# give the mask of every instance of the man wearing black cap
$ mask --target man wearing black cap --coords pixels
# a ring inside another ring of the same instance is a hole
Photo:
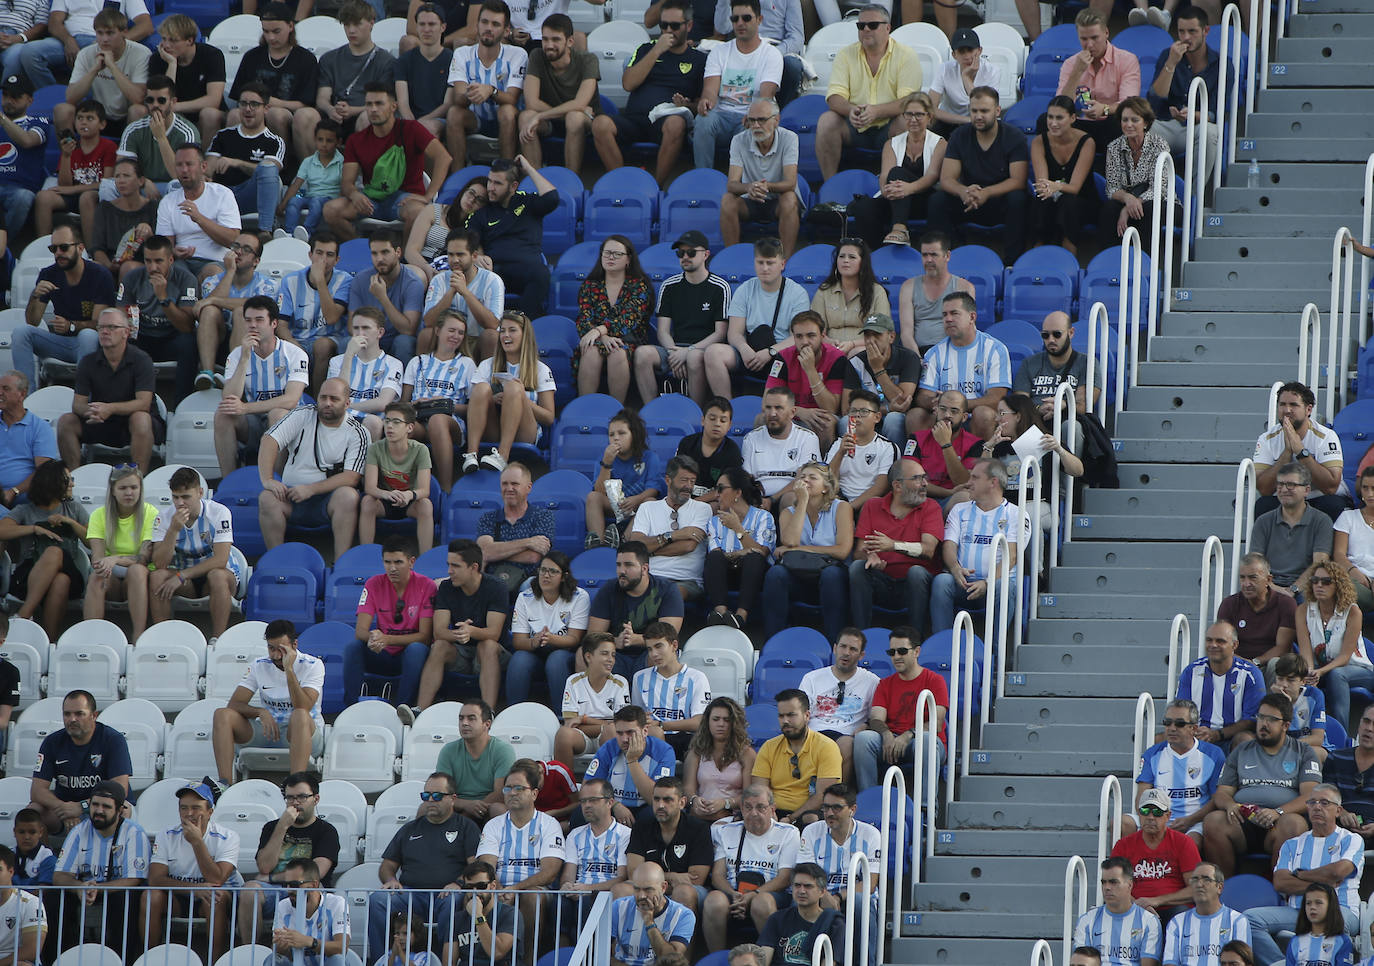
[[[850,368],[845,372],[840,411],[848,413],[852,394],[863,389],[879,397],[882,412],[881,433],[900,448],[905,439],[905,414],[914,402],[922,371],[922,361],[919,354],[897,343],[894,321],[888,315],[876,313],[865,318],[860,330],[865,349],[849,358]]]
[[[0,84],[3,108],[0,112],[0,138],[9,142],[18,150],[0,155],[0,211],[4,211],[4,227],[11,237],[17,237],[28,221],[37,194],[46,179],[44,148],[49,133],[47,120],[27,114],[33,102],[33,87],[22,73],[7,75]]]
[[[137,940],[125,931],[135,924],[135,917],[127,914],[136,897],[124,890],[146,884],[151,857],[151,845],[148,835],[134,820],[122,818],[126,797],[125,788],[116,781],[102,781],[91,793],[88,816],[67,834],[53,876],[54,886],[85,885],[85,904],[76,900],[76,892],[68,893],[59,933],[75,936],[82,906],[93,903],[103,894],[108,895],[103,910],[109,917],[106,944],[113,946],[112,937],[124,935],[125,947],[122,951],[126,960],[136,953],[130,950]]]
[[[707,237],[694,228],[682,234],[673,245],[683,271],[666,279],[660,288],[655,312],[658,345],[641,345],[634,353],[635,377],[642,399],[646,403],[658,396],[662,379],[669,376],[685,383],[688,395],[702,405],[709,395],[705,371],[706,346],[725,341],[730,286],[724,279],[708,271],[707,264],[711,254]]]
[[[244,882],[237,869],[240,842],[238,832],[211,821],[217,792],[207,780],[189,783],[176,793],[181,824],[157,834],[148,874],[149,891],[144,894],[144,933],[150,946],[165,942],[163,923],[172,899],[182,898],[200,905],[198,913],[212,922],[211,961],[226,951],[232,899],[227,889],[240,887]],[[178,887],[212,885],[215,890],[175,891]]]

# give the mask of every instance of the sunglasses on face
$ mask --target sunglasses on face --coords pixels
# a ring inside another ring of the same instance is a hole
[[[1042,340],[1048,340],[1052,338],[1059,339],[1057,338],[1062,338],[1065,333],[1061,331],[1042,331],[1041,336]]]
[[[449,796],[448,793],[421,791],[420,796],[421,800],[425,802],[438,802]]]
[[[164,105],[169,103],[170,98],[166,97],[145,97],[144,102],[147,105]]]
[[[875,30],[883,26],[886,26],[888,22],[884,21],[858,21],[857,25],[860,30]]]
[[[1326,577],[1315,576],[1310,579],[1313,586],[1328,586],[1334,584],[1334,579],[1328,576]]]
[[[47,246],[49,253],[65,252],[73,249],[77,246],[73,243],[67,244],[51,244]]]
[[[886,652],[889,657],[896,656],[904,656],[911,652],[913,649],[909,647],[905,648],[901,647],[889,648]]]
[[[733,23],[739,23],[741,22],[746,23],[751,22],[754,18],[753,13],[737,15],[730,15],[730,21]]]
[[[1166,814],[1166,810],[1153,805],[1144,805],[1139,808],[1139,812],[1142,816],[1157,817],[1161,817]]]
[[[660,20],[660,26],[662,29],[675,32],[681,30],[685,27],[685,21],[681,22],[672,22]]]
[[[1161,724],[1165,727],[1187,727],[1193,723],[1188,719],[1180,718],[1163,718]]]

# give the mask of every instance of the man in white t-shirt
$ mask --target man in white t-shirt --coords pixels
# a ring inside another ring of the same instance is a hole
[[[878,675],[858,665],[866,649],[866,637],[861,629],[846,626],[839,634],[833,646],[832,666],[807,671],[798,687],[809,696],[811,710],[810,728],[834,740],[840,749],[844,767],[843,776],[846,783],[853,783],[852,755],[854,735],[866,728],[874,694],[879,683]]]
[[[1257,476],[1257,489],[1261,495],[1255,505],[1255,519],[1279,506],[1275,496],[1278,471],[1291,462],[1298,462],[1308,470],[1313,481],[1306,502],[1335,519],[1350,506],[1349,491],[1343,479],[1343,452],[1339,437],[1333,429],[1321,425],[1311,416],[1316,401],[1312,390],[1300,382],[1289,382],[1279,387],[1276,393],[1276,414],[1278,421],[1258,438],[1253,459]]]
[[[46,938],[47,920],[43,903],[35,894],[14,888],[13,877],[17,863],[16,855],[8,846],[0,845],[0,960],[9,963],[37,966],[40,952]]]
[[[325,677],[325,664],[320,658],[299,652],[295,626],[290,620],[278,619],[269,623],[264,633],[268,654],[253,661],[225,707],[216,711],[212,723],[212,742],[221,784],[233,784],[235,750],[238,745],[265,748],[288,748],[291,773],[308,771],[311,756],[323,753],[322,693]],[[249,704],[256,697],[261,698],[262,708],[254,708]]]
[[[823,796],[823,819],[809,824],[802,830],[799,862],[815,862],[826,871],[825,892],[821,900],[822,906],[843,911],[850,886],[849,877],[850,863],[855,852],[864,852],[870,863],[869,870],[873,893],[876,897],[880,870],[878,863],[881,857],[881,836],[878,828],[869,823],[855,820],[857,797],[852,786],[841,783],[831,784]]]
[[[703,88],[698,104],[698,117],[693,130],[695,168],[714,169],[717,151],[742,130],[745,114],[755,99],[776,97],[783,74],[783,57],[777,48],[760,37],[761,7],[759,0],[731,0],[730,18],[734,35],[733,39],[712,49],[708,55]]]
[[[175,257],[195,273],[200,283],[224,268],[221,264],[225,254],[240,234],[241,220],[238,204],[230,188],[207,180],[207,162],[204,148],[191,142],[177,148],[174,158],[176,180],[159,203],[155,233],[173,239]]]
[[[232,519],[229,508],[204,498],[200,474],[188,466],[173,472],[169,483],[173,505],[160,511],[154,527],[152,561],[155,568],[149,579],[149,609],[153,624],[170,619],[172,598],[178,596],[200,598],[209,597],[213,643],[227,628],[234,596],[239,584],[239,575],[230,564],[233,540]]]
[[[144,935],[158,937],[164,936],[164,922],[170,908],[182,903],[195,907],[194,912],[210,921],[212,936],[210,953],[213,962],[227,949],[231,904],[231,890],[242,886],[243,880],[237,869],[240,840],[237,832],[212,821],[217,792],[205,781],[188,783],[176,793],[181,824],[156,835],[148,876],[149,890],[143,895]],[[213,885],[214,890],[176,891],[187,885]]]
[[[820,461],[819,441],[815,433],[794,423],[795,395],[786,386],[777,386],[764,391],[762,407],[763,423],[745,436],[742,447],[744,468],[759,481],[764,493],[770,500],[792,482],[797,471],[806,463]]]
[[[840,422],[841,438],[831,445],[826,460],[838,482],[840,494],[851,506],[856,516],[868,499],[881,498],[890,490],[889,470],[899,456],[896,444],[876,431],[883,416],[881,401],[876,394],[863,389],[850,392],[847,422]]]
[[[787,896],[793,869],[799,860],[800,834],[795,826],[777,821],[771,789],[755,783],[744,790],[741,797],[742,820],[713,827],[715,859],[711,874],[712,890],[706,897],[702,910],[703,931],[709,951],[714,952],[726,948],[733,921],[741,924],[750,920],[759,931],[779,906],[779,896]]]
[[[685,601],[695,599],[703,594],[702,581],[706,552],[706,529],[713,515],[710,506],[692,498],[698,475],[697,463],[689,457],[678,455],[669,460],[665,471],[666,495],[663,499],[646,502],[637,509],[625,541],[642,541],[651,553],[650,572],[655,576],[675,581]]]

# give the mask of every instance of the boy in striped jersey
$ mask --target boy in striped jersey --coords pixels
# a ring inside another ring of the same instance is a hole
[[[631,685],[631,703],[646,710],[649,717],[649,733],[668,742],[680,758],[684,757],[711,697],[708,680],[702,671],[685,666],[680,659],[680,645],[677,628],[664,621],[656,621],[645,629],[646,667],[635,673]]]
[[[448,236],[445,244],[449,268],[436,273],[430,281],[425,294],[422,327],[417,339],[417,352],[429,353],[434,350],[436,335],[444,317],[449,314],[458,314],[467,324],[467,330],[476,340],[478,358],[486,358],[495,351],[500,317],[504,312],[505,296],[504,282],[496,273],[478,265],[476,259],[481,253],[481,238],[474,230],[454,229]]]
[[[38,966],[40,949],[44,943],[48,927],[46,913],[42,902],[35,894],[13,888],[13,876],[16,866],[14,851],[0,844],[0,958],[14,966]]]
[[[1103,904],[1083,914],[1075,925],[1072,942],[1075,947],[1090,946],[1100,951],[1102,966],[1159,966],[1161,927],[1156,914],[1135,904],[1132,898],[1132,882],[1133,874],[1129,860],[1121,857],[1110,857],[1101,862],[1101,887],[1104,899]]]
[[[330,360],[327,378],[344,378],[350,387],[350,414],[362,423],[374,442],[382,436],[382,415],[387,405],[398,398],[401,392],[402,364],[398,359],[384,352],[381,345],[385,324],[381,310],[363,306],[353,312],[349,325],[351,336],[343,353]]]
[[[1198,863],[1188,879],[1195,907],[1175,916],[1169,921],[1165,934],[1163,966],[1220,966],[1221,951],[1227,943],[1237,941],[1249,943],[1251,935],[1250,922],[1246,916],[1224,905],[1221,900],[1224,878],[1215,865],[1209,862]]]
[[[196,337],[201,368],[195,380],[195,389],[202,390],[223,386],[224,380],[214,372],[216,355],[228,331],[231,349],[239,346],[245,338],[243,311],[248,298],[259,295],[270,296],[275,302],[278,286],[271,276],[257,272],[262,252],[262,243],[253,232],[241,232],[223,257],[224,269],[204,280],[201,285],[201,297],[192,308],[196,321]]]
[[[963,606],[986,607],[990,582],[999,581],[1003,571],[1011,567],[1009,613],[1015,613],[1018,577],[1015,568],[1017,545],[1028,538],[1028,519],[1017,506],[1005,499],[1006,469],[998,459],[979,459],[970,472],[969,481],[972,500],[955,506],[948,512],[941,552],[946,571],[933,577],[931,596],[932,631],[952,630],[956,610]],[[1004,553],[994,552],[994,540],[999,533],[1006,538],[1007,546]]]
[[[242,344],[232,350],[227,358],[223,397],[214,416],[215,445],[221,474],[226,476],[239,466],[239,445],[244,444],[253,449],[269,427],[299,405],[308,380],[309,361],[303,349],[277,337],[278,310],[275,298],[264,294],[256,294],[243,301]]]
[[[340,241],[330,229],[320,228],[310,238],[310,265],[283,278],[279,286],[279,337],[300,346],[312,359],[311,395],[317,395],[330,359],[345,340],[344,320],[352,283],[352,274],[337,269]]]
[[[583,817],[587,823],[570,831],[566,839],[563,868],[559,888],[563,893],[590,893],[588,900],[564,896],[560,927],[564,935],[574,938],[591,907],[590,899],[599,891],[609,891],[626,879],[627,851],[631,830],[613,819],[612,806],[615,800],[612,787],[606,779],[587,779],[579,790],[578,799]]]
[[[212,643],[227,629],[233,597],[238,585],[238,577],[230,567],[230,550],[233,542],[232,519],[228,508],[204,498],[200,474],[192,468],[182,466],[168,480],[173,504],[159,513],[154,530],[152,564],[156,569],[149,579],[149,610],[154,623],[170,619],[172,597],[210,597]]]

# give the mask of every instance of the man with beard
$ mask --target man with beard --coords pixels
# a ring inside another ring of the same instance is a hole
[[[94,698],[88,691],[76,690],[65,695],[62,706],[63,730],[52,732],[40,745],[33,781],[31,807],[39,812],[51,832],[56,833],[73,827],[81,821],[89,798],[102,782],[113,781],[127,790],[132,767],[124,734],[97,721],[97,710]]]
[[[890,468],[891,493],[865,502],[855,529],[856,557],[849,565],[849,590],[852,622],[859,627],[872,627],[874,597],[885,607],[906,606],[910,625],[924,629],[928,619],[931,581],[940,568],[938,549],[944,537],[944,525],[938,502],[927,498],[929,477],[923,465],[913,460],[899,459]]]
[[[645,543],[632,539],[621,545],[616,554],[616,582],[603,585],[592,599],[587,634],[609,633],[615,636],[617,654],[614,672],[629,681],[644,666],[646,646],[644,631],[656,621],[666,621],[680,631],[684,613],[683,597],[672,580],[650,573],[651,554]]]
[[[518,117],[521,148],[535,167],[542,164],[541,137],[563,135],[566,166],[575,173],[580,173],[586,138],[593,117],[600,110],[597,92],[600,77],[598,55],[584,50],[575,50],[573,42],[574,26],[567,14],[553,13],[547,18],[541,28],[541,48],[530,54],[524,89],[525,108]]]
[[[1049,423],[1053,417],[1054,398],[1060,384],[1067,382],[1073,387],[1075,404],[1078,414],[1086,410],[1086,384],[1087,358],[1073,348],[1074,327],[1067,313],[1056,311],[1048,314],[1042,322],[1041,333],[1044,350],[1029,357],[1019,367],[1012,381],[1012,392],[1028,395],[1037,406],[1042,417]],[[1094,387],[1094,402],[1100,394],[1101,387]],[[1105,378],[1105,373],[1099,373],[1099,378]]]
[[[245,883],[239,906],[238,921],[241,942],[267,944],[262,932],[254,929],[262,908],[275,908],[282,899],[291,898],[286,883],[298,877],[290,872],[290,865],[299,860],[311,862],[315,868],[318,881],[326,881],[337,865],[340,847],[337,828],[316,814],[320,799],[318,777],[310,771],[290,773],[281,785],[285,806],[280,817],[263,825],[255,858],[260,877]]]
[[[706,552],[705,542],[706,528],[712,517],[711,508],[705,503],[692,498],[698,475],[697,465],[689,456],[674,456],[667,464],[664,477],[666,494],[663,499],[646,502],[637,509],[626,540],[644,542],[651,554],[650,571],[654,576],[674,581],[685,600],[700,597]]]
[[[759,750],[753,770],[753,780],[771,791],[776,803],[778,817],[800,828],[821,819],[821,800],[826,789],[840,782],[843,770],[839,748],[833,740],[810,728],[810,701],[805,692],[798,689],[786,689],[776,695],[780,734],[768,740]]]
[[[672,951],[685,954],[695,933],[696,915],[690,910],[666,896],[664,872],[660,866],[648,862],[637,869],[632,879],[633,895],[615,900],[611,910],[612,963],[616,966],[647,966]]]
[[[670,898],[697,913],[709,890],[707,884],[714,856],[710,824],[686,813],[687,800],[682,779],[675,776],[665,776],[655,780],[651,795],[651,815],[643,815],[635,822],[631,832],[626,858],[627,871],[632,877],[643,864],[655,864],[665,869],[666,891]],[[616,898],[632,895],[632,889],[626,881],[612,888]]]
[[[969,106],[970,124],[960,126],[951,136],[941,169],[939,185],[929,202],[929,220],[931,227],[953,236],[954,229],[967,221],[983,225],[1004,225],[1004,258],[1010,264],[1024,251],[1028,202],[1027,184],[1029,157],[1026,139],[1021,132],[999,121],[999,95],[994,88],[979,85],[970,92]]]
[[[855,771],[859,789],[867,789],[879,783],[887,765],[913,763],[918,730],[917,701],[922,691],[929,690],[934,698],[936,722],[925,722],[926,729],[932,726],[936,729],[935,755],[940,766],[946,758],[945,725],[949,702],[947,686],[940,674],[919,665],[921,640],[917,631],[910,627],[898,627],[890,631],[888,653],[895,672],[881,680],[874,694],[868,729],[856,734],[854,746]]]
[[[268,654],[253,661],[225,707],[215,712],[212,724],[212,741],[221,784],[233,784],[235,749],[241,745],[271,748],[287,744],[292,773],[302,773],[308,768],[311,754],[322,754],[324,727],[321,696],[325,677],[325,663],[319,658],[299,651],[295,626],[290,620],[280,619],[270,622],[264,633]],[[261,699],[261,709],[250,706],[255,697]]]
[[[1340,440],[1335,431],[1318,423],[1311,415],[1316,401],[1312,390],[1300,382],[1288,382],[1276,391],[1276,412],[1278,423],[1263,433],[1257,441],[1254,458],[1258,492],[1262,495],[1256,502],[1255,519],[1278,506],[1276,495],[1279,472],[1292,463],[1298,463],[1309,472],[1311,486],[1302,493],[1312,505],[1334,519],[1349,506],[1349,493],[1343,478],[1343,453]]]
[[[104,896],[105,933],[108,946],[119,942],[125,959],[133,958],[137,939],[128,933],[136,918],[128,915],[132,895],[125,890],[146,884],[151,854],[151,844],[148,835],[135,821],[121,817],[127,796],[124,787],[115,781],[102,781],[91,793],[88,816],[67,834],[53,876],[54,886],[84,886],[84,902],[77,900],[77,892],[69,892],[63,907],[63,920],[58,932],[76,936],[83,906],[95,904]]]
[[[505,283],[508,307],[513,304],[532,318],[542,314],[550,283],[550,271],[541,254],[543,239],[543,218],[555,211],[559,203],[559,195],[554,185],[523,155],[512,161],[503,158],[493,162],[487,177],[487,205],[470,215],[466,225],[479,233],[483,251],[492,259],[493,268]],[[518,191],[517,187],[525,175],[534,183],[535,193]]]
[[[25,306],[25,325],[16,327],[12,334],[12,352],[15,368],[22,373],[31,387],[38,388],[37,363],[47,358],[72,363],[96,351],[98,344],[95,322],[101,311],[115,302],[114,282],[109,269],[84,258],[85,246],[77,228],[63,225],[54,229],[48,246],[55,262],[42,270]],[[50,304],[55,314],[45,325],[42,318]]]
[[[820,461],[819,440],[814,432],[793,422],[796,409],[796,399],[792,390],[783,385],[764,390],[762,406],[763,423],[745,436],[742,446],[744,468],[758,480],[766,498],[764,507],[769,509],[771,500],[793,481],[798,470],[807,463]]]
[[[1307,830],[1307,803],[1321,778],[1321,768],[1311,747],[1286,733],[1292,716],[1291,702],[1283,694],[1269,693],[1261,700],[1255,717],[1256,739],[1234,747],[1227,759],[1213,797],[1215,809],[1205,817],[1203,825],[1204,840],[1203,851],[1225,876],[1235,873],[1236,855],[1267,851],[1277,866],[1281,844]]]
[[[460,168],[467,163],[466,137],[472,133],[499,139],[502,158],[514,157],[517,151],[519,104],[523,91],[528,61],[527,52],[518,45],[502,43],[510,25],[510,9],[503,0],[487,0],[481,6],[478,16],[476,44],[459,47],[454,53],[448,76],[449,87],[446,138],[455,166]]]
[[[765,97],[754,100],[743,117],[744,130],[731,138],[727,191],[721,200],[720,222],[723,241],[726,246],[740,242],[740,225],[745,222],[777,223],[785,259],[795,252],[802,210],[802,200],[797,188],[797,170],[799,155],[799,140],[796,133],[780,126],[780,112],[776,99]],[[698,131],[706,127],[703,121],[698,123]]]
[[[129,339],[154,361],[176,363],[176,398],[178,402],[194,391],[198,369],[198,347],[194,309],[197,301],[198,281],[189,262],[177,258],[175,239],[155,233],[143,242],[143,264],[124,275],[117,289],[116,303],[138,309],[138,323]]]

